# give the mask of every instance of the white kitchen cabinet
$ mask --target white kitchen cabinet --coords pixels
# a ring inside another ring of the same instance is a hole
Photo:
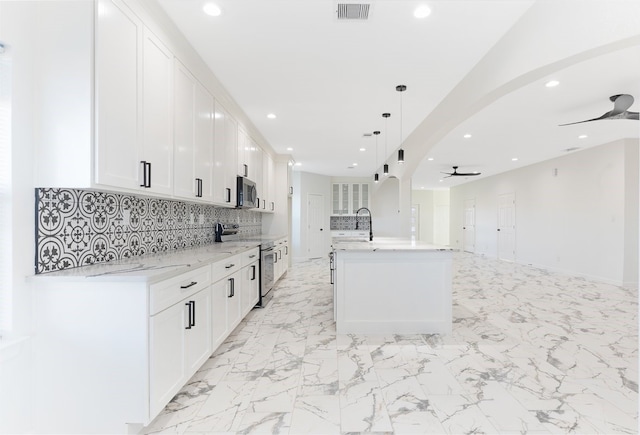
[[[354,215],[358,209],[362,207],[369,207],[369,183],[332,183],[332,215]]]
[[[199,179],[200,187],[200,199],[209,202],[213,202],[213,187],[214,143],[214,98],[200,83],[196,83],[195,92],[195,124],[194,128],[195,146],[194,162],[196,187]]]
[[[98,18],[96,33],[95,65],[96,120],[97,140],[95,151],[96,159],[95,181],[100,184],[136,190],[140,188],[139,175],[139,166],[141,151],[139,135],[142,115],[141,94],[140,53],[142,52],[143,24],[133,12],[120,1],[102,0],[97,4],[101,11]]]
[[[173,144],[172,129],[172,95],[173,55],[159,39],[145,27],[138,17],[122,2],[115,0],[101,0],[98,6],[100,10],[97,26],[95,59],[96,65],[95,79],[97,110],[96,128],[97,132],[95,182],[102,185],[172,195]]]
[[[261,203],[265,189],[263,177],[263,159],[264,153],[261,147],[260,147],[254,142],[255,149],[253,153],[253,167],[255,168],[255,172],[253,181],[255,181],[257,189],[258,209],[259,211],[261,208]]]
[[[274,282],[276,282],[287,272],[288,268],[289,253],[288,242],[286,238],[283,238],[275,241],[274,252]]]
[[[237,175],[251,179],[249,176],[249,170],[252,166],[251,157],[251,140],[247,132],[240,126],[238,126],[237,153],[237,162],[238,164]]]
[[[216,204],[235,208],[236,202],[237,142],[238,137],[237,128],[237,123],[220,103],[215,101],[215,121],[214,157],[215,161],[214,168],[213,185],[214,189],[213,200]]]
[[[242,256],[242,274],[241,315],[242,317],[246,316],[259,301],[259,291],[260,275],[259,264],[260,254],[258,248],[245,252]]]
[[[239,323],[257,301],[259,274],[253,275],[253,266],[257,266],[258,248],[253,248],[218,261],[198,263],[200,267],[157,282],[147,283],[145,268],[116,276],[90,274],[80,281],[75,274],[37,277],[38,297],[34,302],[35,323],[34,350],[38,356],[34,364],[34,378],[39,390],[33,401],[39,417],[34,425],[36,432],[75,433],[127,433],[151,422]],[[91,385],[91,394],[86,394],[87,385]],[[245,287],[245,279],[252,284]]]
[[[141,174],[140,183],[144,190],[169,196],[173,194],[173,55],[155,35],[145,28],[143,33],[142,92],[142,149],[140,167]]]
[[[203,267],[151,286],[150,291],[150,303],[149,335],[150,413],[155,416],[171,399],[206,360],[212,352],[211,301],[211,266]]]
[[[174,84],[174,195],[186,199],[212,201],[212,168],[214,160],[213,153],[213,109],[213,98],[182,63],[175,61]]]
[[[272,157],[269,153],[265,152],[263,154],[263,192],[259,209],[263,211],[271,212],[275,211],[275,165]]]
[[[199,187],[196,181],[194,164],[195,158],[195,92],[196,80],[184,65],[176,60],[174,76],[174,195],[183,198],[192,199],[198,196]]]

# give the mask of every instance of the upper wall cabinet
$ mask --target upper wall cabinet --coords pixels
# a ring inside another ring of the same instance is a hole
[[[150,32],[146,29],[136,15],[119,1],[99,1],[99,9],[96,39],[96,63],[97,141],[95,149],[96,161],[95,180],[97,184],[171,195],[172,191],[173,146],[172,125],[173,54]]]
[[[348,215],[355,214],[358,209],[362,207],[369,207],[369,183],[334,183],[332,186],[332,215]]]
[[[213,186],[214,138],[214,99],[181,62],[175,60],[174,82],[174,195],[185,199],[213,201]]]
[[[215,106],[215,113],[214,117],[215,127],[213,181],[214,188],[213,197],[214,202],[221,205],[230,206],[236,206],[236,189],[238,126],[237,122],[226,110],[221,104],[216,101]]]

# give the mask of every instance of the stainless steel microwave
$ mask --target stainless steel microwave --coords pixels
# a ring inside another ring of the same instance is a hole
[[[252,181],[245,177],[239,176],[237,178],[237,202],[236,207],[241,208],[253,208],[258,207],[257,198],[257,194],[256,183]]]

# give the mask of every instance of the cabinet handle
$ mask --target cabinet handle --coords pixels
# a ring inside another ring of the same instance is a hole
[[[185,329],[191,329],[192,325],[192,306],[191,302],[188,302],[184,305],[188,307],[188,326],[185,327]]]
[[[140,187],[150,188],[151,186],[151,163],[150,163],[146,161],[141,161],[142,178],[141,182]]]
[[[247,164],[243,164],[244,177],[248,177],[248,166]]]
[[[271,202],[271,211],[274,211],[274,202]]]
[[[293,195],[293,187],[290,187],[289,190],[289,194],[292,195]]]
[[[191,287],[197,284],[197,282],[196,281],[192,281],[192,282],[186,285],[181,286],[180,288],[182,289],[186,289]]]
[[[252,277],[251,279],[252,281],[256,279],[256,266],[254,265],[250,266],[252,267]]]
[[[277,253],[278,252],[274,253],[274,263],[275,265],[278,261],[278,257]]]
[[[261,208],[266,209],[266,200],[263,200],[263,207]]]
[[[188,303],[192,304],[192,322],[191,326],[195,326],[196,324],[196,315],[195,317],[196,312],[195,305],[195,301],[191,301]]]
[[[277,259],[281,260],[282,256],[282,252],[280,249],[278,252],[278,256],[279,258]]]
[[[196,197],[202,198],[202,179],[198,178],[196,178]]]
[[[285,245],[285,255],[288,255],[288,245]],[[322,229],[321,230],[322,232]]]
[[[235,266],[235,264],[230,264],[226,266],[225,265],[225,269],[229,269]]]
[[[226,202],[229,203],[231,202],[231,190],[230,188],[226,188]]]
[[[230,292],[228,296],[228,298],[232,298],[235,294],[235,282],[234,278],[229,278],[228,280],[230,283]]]

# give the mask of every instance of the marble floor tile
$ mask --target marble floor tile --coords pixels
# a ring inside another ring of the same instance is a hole
[[[150,425],[140,433],[197,434],[299,434],[312,433],[333,434],[368,433],[403,434],[519,433],[536,434],[617,434],[638,433],[638,291],[464,253],[455,253],[453,267],[453,329],[451,334],[378,335],[336,334],[333,318],[333,294],[328,275],[328,260],[322,259],[295,263],[274,288],[274,299],[263,309],[253,309],[194,376]]]

